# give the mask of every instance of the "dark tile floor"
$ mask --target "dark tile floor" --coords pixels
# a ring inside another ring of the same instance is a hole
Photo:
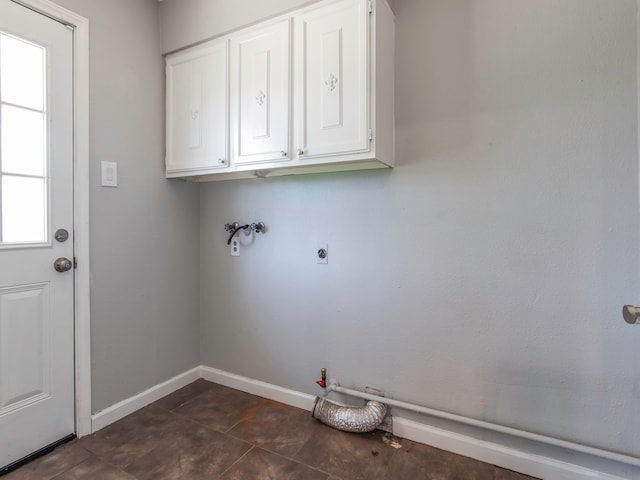
[[[407,440],[401,439],[402,448],[394,448],[383,441],[383,433],[351,434],[335,430],[314,420],[308,412],[202,380],[191,384],[92,435],[71,442],[7,475],[3,480],[81,480],[151,479],[266,480],[523,480],[532,478]]]

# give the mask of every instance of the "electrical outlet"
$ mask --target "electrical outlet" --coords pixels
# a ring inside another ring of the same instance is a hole
[[[327,243],[319,242],[316,251],[316,263],[319,264],[328,264],[328,245]]]
[[[240,244],[239,239],[235,236],[234,236],[231,241],[230,246],[230,252],[231,256],[236,256],[236,257],[240,256]]]

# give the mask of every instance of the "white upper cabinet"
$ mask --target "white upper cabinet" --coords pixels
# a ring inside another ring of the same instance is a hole
[[[379,168],[386,168],[394,165],[394,16],[385,0],[323,0],[313,5],[167,57],[167,176],[188,178],[198,181]]]
[[[167,176],[182,176],[228,170],[229,166],[228,129],[228,41],[224,40],[207,44],[167,57],[166,64],[167,88],[167,147],[166,168]]]
[[[290,140],[291,92],[291,21],[287,19],[268,26],[255,29],[232,38],[232,108],[234,147],[233,159],[236,164],[280,161],[289,159]]]
[[[301,49],[301,57],[298,63],[299,106],[298,121],[298,149],[302,158],[343,154],[353,152],[364,152],[369,150],[369,73],[368,43],[369,33],[368,2],[360,0],[344,0],[299,15],[298,32],[300,36],[297,43]]]

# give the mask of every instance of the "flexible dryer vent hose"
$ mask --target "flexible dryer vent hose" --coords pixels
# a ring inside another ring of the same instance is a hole
[[[368,401],[364,407],[341,406],[321,397],[317,397],[313,409],[313,417],[328,425],[337,429],[349,432],[367,432],[375,430],[383,420],[386,414],[386,405],[375,401]]]

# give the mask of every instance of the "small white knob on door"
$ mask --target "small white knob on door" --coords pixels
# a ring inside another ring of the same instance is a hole
[[[226,160],[222,158],[219,158],[218,160],[218,164],[223,165],[226,163]]]
[[[623,317],[626,322],[630,324],[640,324],[640,308],[635,306],[629,305],[625,305],[623,308]]]

